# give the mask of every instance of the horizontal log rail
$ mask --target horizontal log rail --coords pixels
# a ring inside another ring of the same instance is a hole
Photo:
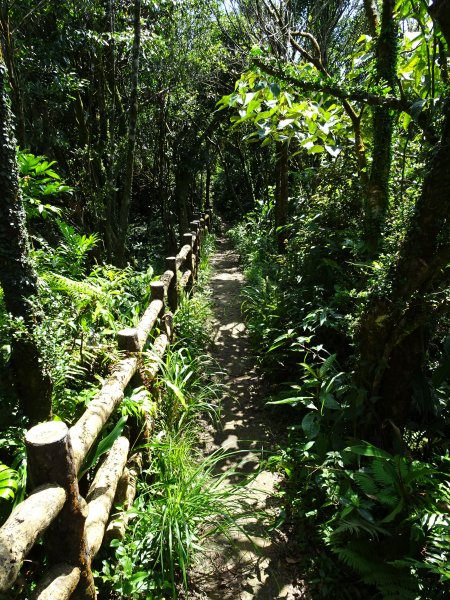
[[[211,211],[190,223],[191,231],[183,235],[183,245],[177,255],[166,258],[166,270],[159,280],[150,284],[151,299],[137,326],[120,331],[117,337],[118,349],[124,352],[124,357],[115,364],[110,375],[77,422],[69,429],[64,423],[55,421],[39,424],[26,433],[29,481],[34,489],[30,495],[16,507],[0,530],[0,592],[8,590],[17,578],[23,561],[38,539],[43,535],[49,568],[33,594],[33,600],[67,600],[73,595],[78,598],[95,599],[96,595],[91,568],[91,562],[99,550],[104,539],[123,534],[127,519],[125,514],[108,524],[115,497],[127,498],[128,505],[134,499],[139,460],[133,459],[133,466],[127,467],[130,440],[123,436],[117,439],[97,470],[85,499],[81,497],[78,487],[78,475],[84,460],[110,418],[123,399],[128,385],[139,371],[148,381],[156,377],[164,354],[171,341],[173,328],[173,314],[178,307],[180,290],[191,291],[197,275],[200,250],[205,234],[211,226]],[[149,335],[159,322],[161,333],[154,339],[146,367],[142,366],[140,356],[146,345]]]

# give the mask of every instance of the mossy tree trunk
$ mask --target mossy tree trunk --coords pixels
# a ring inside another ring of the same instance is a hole
[[[141,0],[135,0],[134,9],[134,33],[132,53],[131,87],[128,132],[127,148],[123,181],[120,192],[118,196],[118,217],[116,241],[117,245],[113,252],[114,256],[114,261],[119,267],[124,267],[126,262],[126,244],[129,222],[129,217],[131,201],[137,130],[138,108],[139,59],[141,34]]]
[[[25,215],[19,189],[16,155],[16,141],[14,137],[11,111],[5,86],[8,78],[7,69],[1,55],[0,56],[0,185],[2,196],[0,207],[0,281],[3,291],[6,308],[13,318],[21,321],[23,325],[15,333],[12,339],[12,366],[14,370],[14,381],[21,407],[32,423],[48,419],[51,415],[51,400],[52,384],[36,334],[36,328],[41,318],[41,313],[38,303],[38,293],[37,278],[29,257],[29,242],[25,222]]]
[[[403,429],[414,411],[414,386],[419,377],[426,397],[432,398],[426,389],[428,385],[427,374],[424,369],[428,340],[438,316],[450,309],[446,291],[450,279],[446,267],[450,259],[450,122],[450,97],[443,102],[441,139],[431,151],[420,197],[417,201],[403,242],[400,247],[397,257],[383,283],[374,290],[359,321],[358,334],[359,358],[359,382],[368,392],[375,419],[379,422],[378,436],[384,438],[383,431]],[[433,407],[425,406],[417,417],[427,418],[425,412]],[[438,22],[444,35],[446,29]]]
[[[402,429],[414,412],[413,397],[418,377],[423,384],[428,382],[424,368],[428,334],[438,316],[449,309],[446,291],[449,281],[447,265],[450,260],[450,245],[448,241],[450,234],[450,100],[446,100],[441,140],[432,152],[425,177],[421,195],[416,204],[413,217],[396,261],[387,275],[381,293],[378,288],[371,296],[359,321],[358,334],[359,358],[359,382],[368,392],[375,416],[381,428],[388,422]]]
[[[164,235],[166,251],[169,256],[176,254],[177,250],[177,242],[171,213],[169,205],[167,173],[166,140],[167,125],[166,120],[167,107],[166,96],[163,92],[158,95],[158,144],[156,150],[154,162],[155,168],[155,178],[157,182],[157,192],[164,231]]]
[[[450,261],[450,118],[450,96],[444,100],[441,138],[430,154],[421,194],[417,202],[397,258],[391,267],[382,286],[373,291],[359,320],[357,331],[357,344],[359,351],[358,375],[359,383],[368,393],[367,407],[373,411],[373,417],[378,426],[367,432],[377,442],[394,448],[392,432],[402,431],[412,416],[417,419],[417,402],[414,397],[416,381],[422,384],[424,399],[432,397],[427,393],[428,379],[424,369],[428,338],[438,317],[450,309],[447,290],[450,282],[447,266]],[[446,29],[446,21],[440,22],[439,12],[435,12],[436,19],[450,49],[450,29]],[[433,408],[426,405],[420,408],[422,414],[418,416],[426,420],[426,412]],[[446,5],[450,4],[447,0],[433,4]]]
[[[381,106],[373,108],[373,158],[366,196],[366,241],[370,257],[375,255],[380,247],[382,230],[389,203],[389,180],[392,158],[393,112],[387,107]],[[398,25],[394,17],[395,0],[383,0],[380,31],[376,45],[376,75],[378,83],[388,83],[392,92],[396,85],[396,70],[398,46],[397,39],[397,33]]]
[[[176,168],[174,177],[175,181],[174,193],[180,236],[189,231],[189,226],[188,207],[187,207],[189,192],[193,177],[187,164],[187,157],[182,156],[179,161]]]
[[[286,228],[288,217],[288,202],[289,188],[288,184],[289,166],[289,162],[288,147],[287,143],[277,142],[276,147],[276,183],[275,206],[275,223],[277,243],[277,248],[279,253],[285,253],[286,249],[286,243],[287,235]]]
[[[9,3],[2,2],[0,5],[0,26],[2,49],[4,53],[4,61],[7,68],[11,90],[12,107],[16,118],[16,134],[20,147],[24,148],[26,143],[25,138],[25,120],[23,108],[22,96],[18,80],[16,65],[14,57],[14,46],[9,17]]]

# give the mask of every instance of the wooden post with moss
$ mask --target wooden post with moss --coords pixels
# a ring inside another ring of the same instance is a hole
[[[170,270],[174,274],[170,282],[167,292],[167,296],[168,302],[170,309],[173,313],[177,310],[178,304],[178,297],[177,276],[177,272],[176,257],[172,256],[166,258],[166,269]]]
[[[190,249],[187,255],[185,263],[187,270],[191,271],[191,275],[187,281],[186,288],[187,292],[191,292],[193,281],[194,265],[193,242],[193,233],[187,233],[183,235],[183,243],[190,246]]]
[[[199,236],[200,252],[203,245],[206,234],[206,228],[205,219],[203,216],[200,219],[200,223]]]
[[[192,230],[193,238],[193,279],[195,280],[197,277],[198,266],[199,260],[199,251],[200,245],[199,241],[200,225],[200,221],[192,221],[190,224]]]
[[[160,312],[160,316],[163,314],[164,310],[164,283],[160,281],[155,281],[150,283],[151,299],[151,301],[158,300],[160,300],[163,304],[162,308]]]
[[[50,565],[57,565],[64,562],[80,569],[80,580],[78,584],[76,593],[77,597],[85,599],[92,599],[96,598],[95,586],[92,574],[85,533],[85,523],[87,516],[87,505],[85,501],[79,494],[77,474],[74,462],[68,427],[61,421],[52,421],[37,425],[28,431],[25,438],[28,460],[28,471],[32,486],[36,487],[46,483],[58,484],[66,491],[67,500],[56,520],[45,534],[45,544]]]
[[[208,230],[210,231],[212,230],[213,222],[213,213],[212,209],[208,209],[206,212],[207,218],[207,222]]]

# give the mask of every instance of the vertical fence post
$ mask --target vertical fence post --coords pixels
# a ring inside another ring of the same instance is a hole
[[[55,521],[46,533],[46,548],[50,563],[55,564],[65,562],[79,568],[81,572],[80,580],[75,593],[76,597],[82,599],[95,599],[96,595],[89,555],[89,550],[86,545],[85,524],[88,510],[86,502],[79,494],[77,474],[75,469],[68,427],[63,422],[52,421],[37,425],[28,431],[25,438],[28,460],[28,469],[33,488],[48,482],[58,484],[66,490],[67,496],[66,503]]]
[[[151,297],[151,301],[157,300],[161,300],[163,303],[162,313],[164,310],[164,283],[160,281],[155,281],[150,283]]]
[[[208,209],[207,211],[208,219],[208,227],[210,231],[212,231],[213,223],[213,213],[212,209]]]
[[[200,248],[200,252],[203,245],[206,234],[205,221],[205,219],[203,215],[202,216],[200,219],[199,238]]]
[[[187,267],[191,272],[191,276],[186,286],[186,291],[190,292],[192,288],[195,268],[194,264],[193,241],[193,237],[192,233],[187,233],[183,235],[183,243],[190,246],[190,250],[187,256],[186,261]]]
[[[195,236],[195,240],[193,244],[193,278],[196,279],[197,277],[198,264],[199,242],[199,221],[191,221],[190,224],[192,232]]]
[[[169,285],[167,292],[168,303],[171,311],[174,313],[177,309],[178,303],[177,273],[176,257],[172,256],[166,258],[166,269],[172,271],[174,275]]]
[[[172,279],[169,285],[167,292],[167,298],[169,305],[170,309],[173,313],[177,310],[178,306],[178,284],[177,261],[176,256],[168,256],[166,259],[166,268],[168,271],[172,271],[173,275]]]
[[[140,346],[138,332],[136,328],[126,328],[118,332],[117,339],[118,349],[122,351],[133,352],[140,352]]]
[[[195,220],[190,222],[190,226],[192,231],[196,236],[199,230],[200,222],[199,220]]]

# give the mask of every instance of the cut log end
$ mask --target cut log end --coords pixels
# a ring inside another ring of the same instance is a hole
[[[66,437],[68,433],[68,428],[66,424],[61,421],[49,421],[35,426],[28,431],[26,435],[26,444],[32,446],[45,446],[62,442]]]
[[[164,293],[165,287],[163,282],[161,281],[154,281],[156,282],[151,282],[150,286],[151,290],[151,299],[154,300],[159,300],[163,301],[164,299]]]
[[[117,341],[119,350],[131,352],[136,352],[140,351],[139,334],[137,328],[126,328],[118,332],[117,337]]]

